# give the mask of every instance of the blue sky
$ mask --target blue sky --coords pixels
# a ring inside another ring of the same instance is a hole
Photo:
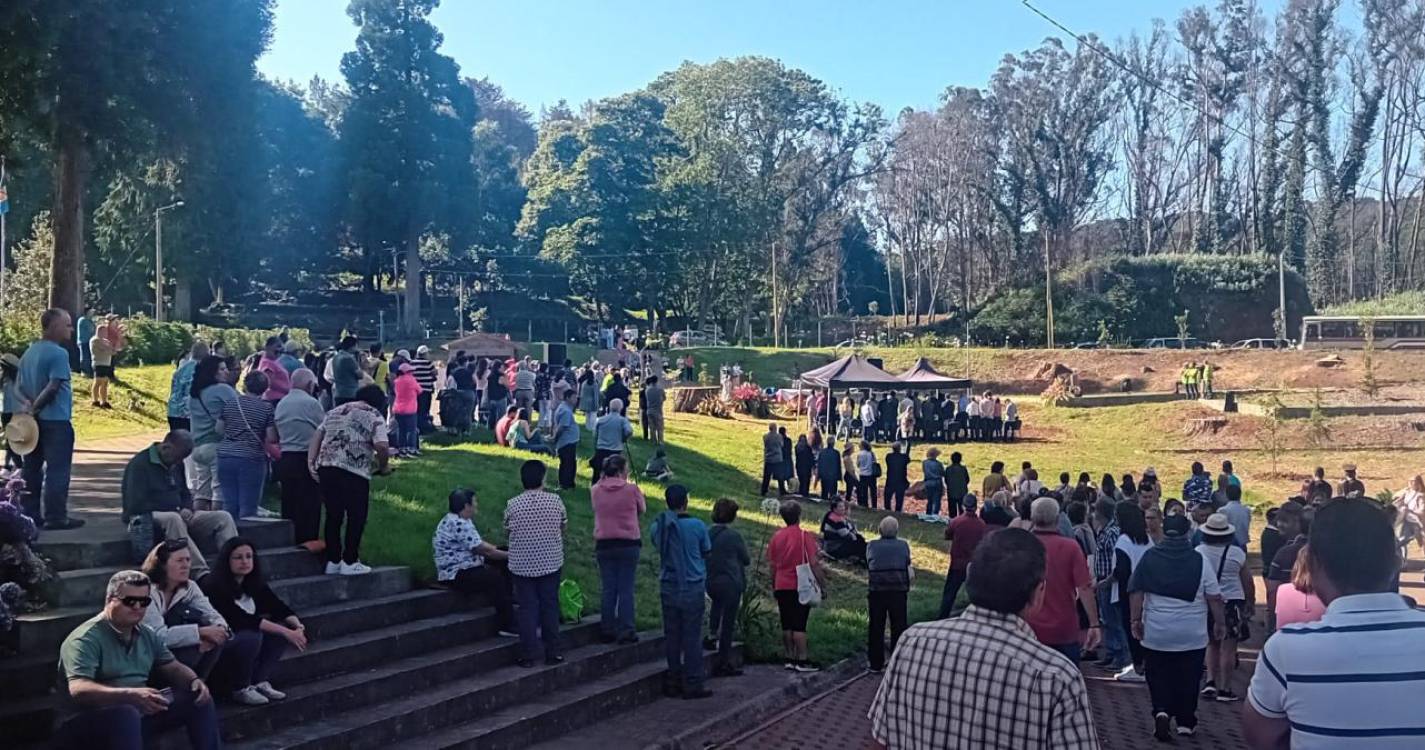
[[[1032,47],[1057,31],[1015,0],[759,0],[501,0],[446,0],[433,17],[446,38],[444,51],[456,59],[465,75],[491,78],[534,112],[564,97],[574,104],[634,90],[685,60],[703,62],[751,53],[773,57],[818,77],[851,100],[877,102],[891,115],[905,106],[930,107],[947,85],[985,85],[1004,54]],[[345,13],[347,0],[278,0],[274,43],[258,68],[271,77],[305,82],[314,74],[338,80],[340,55],[352,48],[356,30]],[[1175,19],[1183,9],[1200,3],[1183,0],[1036,0],[1037,6],[1078,33],[1093,31],[1108,41],[1149,27],[1152,18]],[[1282,0],[1260,0],[1260,4],[1273,11]]]

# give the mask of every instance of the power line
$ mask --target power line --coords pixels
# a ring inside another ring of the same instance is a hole
[[[1150,78],[1126,63],[1110,51],[1101,47],[1036,7],[1028,0],[1021,0],[1022,4],[1032,12],[1062,32],[1074,38],[1079,46],[1086,48],[1107,60],[1116,67],[1134,76],[1152,88],[1204,117],[1211,119],[1222,127],[1240,136],[1264,151],[1284,157],[1290,157],[1284,151],[1267,147],[1253,134],[1242,130],[1215,113],[1209,112]],[[1319,167],[1307,161],[1305,168],[1334,182],[1337,176],[1326,174]],[[1385,197],[1383,191],[1358,181],[1352,192],[1363,189]],[[1413,179],[1425,179],[1425,175],[1407,173],[1403,176]]]

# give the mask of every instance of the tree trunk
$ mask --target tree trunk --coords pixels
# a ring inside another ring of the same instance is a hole
[[[61,125],[55,171],[56,191],[54,214],[54,235],[55,245],[51,267],[49,303],[53,307],[65,309],[77,320],[83,308],[85,254],[84,243],[85,210],[84,198],[90,171],[90,152],[82,134],[73,128]]]
[[[410,334],[417,334],[421,332],[421,319],[422,261],[419,254],[419,243],[412,239],[407,241],[405,253],[406,259],[406,279],[404,309],[405,321],[404,319],[405,333]]]

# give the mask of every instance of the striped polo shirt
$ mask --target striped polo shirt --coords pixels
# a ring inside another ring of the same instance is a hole
[[[1313,750],[1323,748],[1414,749],[1425,747],[1425,717],[1420,698],[1425,695],[1425,612],[1412,609],[1394,592],[1344,596],[1332,601],[1320,621],[1281,628],[1265,645],[1250,685],[1248,700],[1260,715],[1290,721],[1292,750]]]

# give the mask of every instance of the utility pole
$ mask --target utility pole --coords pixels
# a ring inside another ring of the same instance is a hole
[[[159,323],[165,320],[163,302],[163,288],[164,282],[163,273],[162,236],[162,212],[185,206],[184,201],[179,200],[155,210],[155,227],[156,243],[155,266],[155,309],[154,320]]]
[[[1044,234],[1044,250],[1046,278],[1046,319],[1047,331],[1046,344],[1049,349],[1055,348],[1054,333],[1054,325],[1052,295],[1052,271],[1050,251],[1050,240],[1048,231],[1041,229]]]
[[[1284,259],[1285,248],[1279,251],[1278,261],[1279,299],[1278,316],[1279,314],[1279,328],[1277,332],[1281,339],[1289,339],[1285,304]]]
[[[0,156],[0,308],[4,307],[7,298],[6,293],[6,217],[8,210],[8,196],[4,186],[6,173],[4,156]]]

